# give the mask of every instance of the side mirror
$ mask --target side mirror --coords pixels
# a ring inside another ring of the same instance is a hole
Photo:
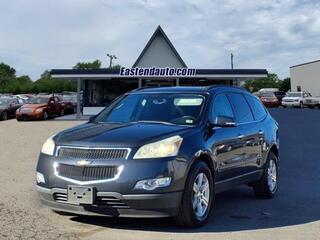
[[[90,123],[94,120],[97,115],[94,115],[89,117],[89,121],[88,122]]]
[[[217,116],[215,120],[213,125],[219,127],[235,127],[236,125],[235,119],[231,117],[225,116]]]

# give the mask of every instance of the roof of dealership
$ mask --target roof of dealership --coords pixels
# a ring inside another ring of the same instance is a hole
[[[153,67],[163,68],[167,67],[174,68],[187,68],[186,64],[177,51],[161,27],[159,25],[145,46],[132,67],[148,68]],[[195,75],[191,76],[180,76],[183,78],[187,77],[196,78],[215,78],[219,79],[230,78],[236,78],[249,79],[266,77],[268,73],[266,69],[196,69]],[[107,79],[114,78],[123,78],[128,77],[141,78],[146,77],[150,78],[150,76],[119,76],[120,70],[118,69],[105,69],[87,69],[83,70],[77,69],[52,69],[51,72],[52,77],[65,78],[77,78],[96,79],[103,78]],[[165,76],[151,76],[156,78],[160,78]]]

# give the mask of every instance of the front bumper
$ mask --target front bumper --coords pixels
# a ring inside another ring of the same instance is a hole
[[[282,101],[282,106],[292,107],[296,107],[300,106],[300,102],[286,102]]]
[[[117,217],[144,217],[148,218],[153,217],[168,217],[177,215],[182,195],[182,191],[168,193],[146,194],[122,194],[115,192],[96,192],[95,195],[96,201],[91,205],[74,205],[70,204],[66,201],[56,200],[55,196],[58,195],[60,196],[67,195],[67,189],[55,188],[49,189],[37,185],[37,190],[40,196],[40,200],[43,205],[52,209],[53,210],[65,212],[82,215],[104,216]]]
[[[109,181],[77,183],[60,177],[55,171],[54,163],[66,163],[72,165],[76,165],[77,161],[54,156],[50,156],[40,153],[39,159],[36,171],[44,175],[44,182],[38,184],[37,188],[40,194],[41,202],[46,206],[55,210],[80,214],[95,215],[117,216],[134,217],[132,216],[157,217],[164,217],[176,215],[180,204],[185,182],[187,167],[187,161],[182,158],[172,157],[160,159],[133,160],[130,156],[127,160],[92,161],[91,166],[122,166],[121,174],[116,178]],[[72,205],[66,201],[62,202],[55,199],[55,194],[64,194],[63,198],[67,198],[67,189],[69,185],[78,186],[86,186],[94,188],[96,194],[93,198],[111,198],[125,204],[125,209],[121,206],[103,203],[97,201],[92,205],[82,205],[80,206]],[[171,182],[170,186],[156,188],[155,190],[149,191],[142,189],[134,189],[136,183],[141,180],[159,178],[163,177],[171,177]]]
[[[37,114],[39,113],[19,113],[17,114],[16,112],[16,118],[19,120],[36,120],[41,119],[43,118],[43,114],[41,113]]]
[[[263,102],[263,104],[267,107],[277,107],[281,104],[278,102]]]

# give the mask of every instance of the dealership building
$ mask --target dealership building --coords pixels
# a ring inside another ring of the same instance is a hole
[[[306,91],[312,94],[312,96],[320,96],[320,60],[316,60],[318,61],[314,61],[301,64],[290,67],[291,87],[291,91]]]
[[[247,80],[267,77],[267,69],[193,69],[188,67],[175,48],[161,27],[159,26],[153,34],[131,68],[112,69],[96,69],[88,70],[66,69],[54,69],[50,71],[53,78],[77,79],[78,103],[78,117],[80,117],[80,92],[83,91],[83,115],[92,115],[96,114],[118,96],[134,89],[142,87],[155,86],[197,86],[220,85],[240,86]]]

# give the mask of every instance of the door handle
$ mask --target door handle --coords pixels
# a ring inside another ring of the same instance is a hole
[[[242,134],[238,134],[238,139],[240,139],[244,138],[244,135]]]

